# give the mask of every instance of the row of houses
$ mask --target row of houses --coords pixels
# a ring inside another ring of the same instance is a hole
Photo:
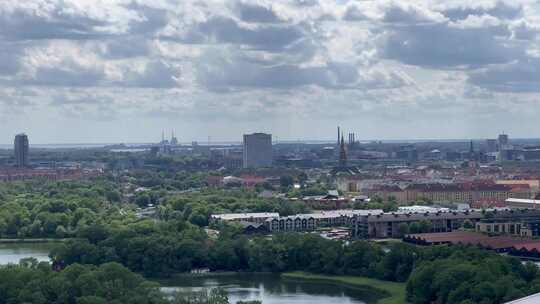
[[[424,200],[428,200],[434,202],[447,202],[472,203],[477,201],[488,200],[503,201],[509,198],[515,198],[530,199],[535,193],[528,184],[507,184],[485,183],[462,183],[458,184],[454,183],[433,183],[431,184],[412,184],[404,188],[402,188],[397,185],[378,185],[366,191],[366,194],[371,197],[379,197],[385,200],[394,199],[398,202],[406,202]]]
[[[427,208],[423,209],[405,209],[401,211],[385,213],[381,210],[337,210],[289,216],[280,216],[276,213],[243,213],[212,215],[213,221],[236,221],[242,223],[251,223],[247,227],[253,231],[270,233],[281,232],[296,232],[311,231],[324,227],[350,227],[352,237],[361,239],[380,238],[400,238],[415,224],[426,232],[435,233],[444,233],[456,231],[467,225],[481,233],[511,235],[523,237],[533,237],[540,236],[540,209],[502,209],[480,210],[473,209],[467,210],[450,210],[442,208]],[[424,210],[421,212],[412,210]]]
[[[0,182],[25,181],[23,180],[41,179],[53,181],[62,180],[74,180],[95,177],[99,176],[103,174],[103,170],[99,169],[82,169],[78,168],[74,169],[59,169],[39,168],[35,169],[7,168],[0,168]]]
[[[341,210],[323,211],[307,214],[299,214],[291,216],[281,216],[277,213],[240,213],[220,214],[212,215],[211,218],[214,221],[234,221],[242,224],[244,228],[253,231],[260,231],[262,225],[268,233],[283,232],[296,232],[313,231],[318,228],[327,227],[352,227],[356,217],[361,216],[365,216],[373,214],[383,214],[382,210],[378,209],[376,210]]]

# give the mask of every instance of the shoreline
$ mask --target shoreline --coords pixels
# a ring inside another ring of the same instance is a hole
[[[280,275],[286,279],[294,279],[318,281],[323,282],[325,281],[330,283],[341,284],[355,288],[370,288],[382,294],[381,298],[375,304],[402,304],[406,303],[405,298],[405,283],[385,281],[363,277],[349,276],[338,276],[314,274],[303,272],[287,272]]]
[[[36,243],[57,243],[66,242],[70,240],[73,240],[75,238],[60,238],[56,239],[52,238],[20,238],[16,239],[0,239],[0,244],[4,244],[23,243],[29,243],[27,244]]]

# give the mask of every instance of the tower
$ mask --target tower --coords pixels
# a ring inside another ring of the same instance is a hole
[[[255,133],[251,134],[245,134],[243,138],[243,167],[248,168],[271,167],[273,159],[272,142],[272,135],[263,133]]]
[[[15,136],[14,143],[15,165],[20,168],[28,167],[29,163],[29,142],[28,137],[26,134],[22,133]]]
[[[170,144],[173,145],[177,145],[178,143],[178,139],[175,137],[174,130],[171,130],[171,137]]]
[[[340,146],[339,161],[339,167],[346,167],[347,165],[347,155],[346,151],[344,138],[342,134]]]

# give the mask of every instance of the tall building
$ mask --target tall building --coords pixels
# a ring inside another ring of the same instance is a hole
[[[272,149],[272,135],[263,133],[254,133],[252,134],[245,134],[243,138],[243,167],[246,168],[271,167],[272,163],[273,156]]]
[[[502,150],[504,147],[509,145],[509,137],[508,135],[503,133],[498,136],[498,140],[499,148],[500,149]]]
[[[490,153],[495,152],[497,152],[498,144],[497,140],[493,139],[487,139],[486,142],[486,152]]]
[[[17,167],[27,167],[29,164],[29,144],[28,137],[26,134],[22,133],[15,136],[14,145],[15,163]]]

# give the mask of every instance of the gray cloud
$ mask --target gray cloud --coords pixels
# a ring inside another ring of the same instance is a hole
[[[448,2],[448,8],[442,10],[444,15],[452,20],[462,20],[472,15],[480,16],[483,15],[489,15],[500,18],[507,19],[514,19],[523,15],[523,6],[517,2],[512,4],[502,1],[496,1],[487,4],[480,2],[471,1],[465,5],[452,6],[452,2]]]
[[[246,2],[239,2],[236,6],[240,19],[246,22],[259,23],[277,23],[281,22],[280,18],[277,15],[272,9],[272,8]]]
[[[350,5],[346,10],[344,14],[343,19],[347,21],[364,21],[369,20],[369,17],[365,15],[365,13],[360,10],[357,6],[353,5]]]
[[[21,84],[27,85],[50,86],[77,87],[98,86],[105,77],[105,74],[103,70],[91,68],[85,68],[78,66],[73,66],[69,67],[38,67],[34,76],[29,79],[23,80]]]
[[[96,29],[107,25],[106,21],[92,18],[74,10],[70,10],[59,2],[53,2],[46,6],[43,2],[43,6],[34,7],[19,5],[12,4],[16,8],[10,11],[0,5],[0,35],[10,40],[45,39],[85,39],[101,37],[108,33]]]
[[[482,66],[487,64],[504,63],[524,55],[524,50],[518,47],[510,45],[495,38],[492,30],[483,28],[460,29],[451,27],[445,24],[411,26],[392,29],[383,40],[382,48],[384,57],[397,60],[407,64],[437,68],[449,68]]]
[[[177,79],[180,72],[172,66],[162,61],[157,60],[146,63],[144,70],[139,72],[135,71],[127,73],[125,79],[117,84],[120,86],[136,87],[145,88],[171,88],[177,86]]]
[[[214,16],[208,20],[197,25],[184,37],[184,41],[192,43],[222,43],[245,44],[257,49],[266,50],[279,50],[299,39],[303,36],[302,30],[298,26],[284,25],[261,25],[254,28],[245,28],[239,25],[234,19],[220,16]]]
[[[468,82],[474,85],[494,91],[503,92],[540,92],[540,59],[536,58],[532,59],[525,59],[513,62],[509,64],[489,67],[485,69],[477,71],[471,73]]]
[[[2,44],[0,41],[0,75],[12,75],[18,72],[21,66],[20,59],[22,47],[17,45],[11,44]]]

